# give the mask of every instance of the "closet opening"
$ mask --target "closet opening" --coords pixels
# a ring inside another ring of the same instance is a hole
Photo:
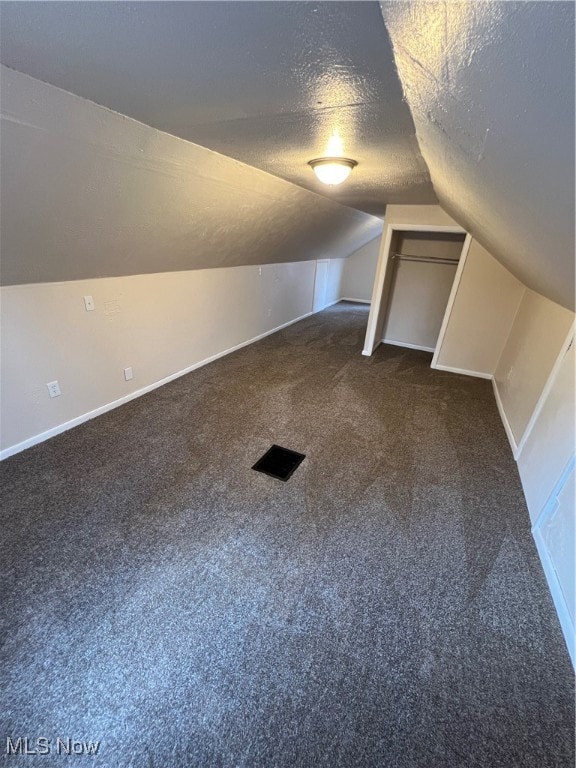
[[[386,227],[378,264],[363,355],[371,355],[380,343],[390,344],[435,353],[432,362],[433,368],[442,340],[470,242],[470,236],[460,227],[440,227],[427,230],[422,227],[413,228],[409,226],[400,228]]]
[[[389,298],[386,306],[381,340],[385,343],[434,352],[459,261],[464,241],[464,235],[456,233],[416,233],[397,231],[390,258],[391,281]]]

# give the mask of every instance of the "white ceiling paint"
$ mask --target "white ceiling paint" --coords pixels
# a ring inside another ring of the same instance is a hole
[[[436,200],[396,72],[390,43],[377,2],[46,2],[42,3],[2,2],[1,57],[4,64],[169,133],[207,147],[361,210],[382,214],[386,203],[432,203]],[[327,188],[318,182],[306,162],[325,153],[335,132],[341,141],[341,152],[360,162],[349,181],[340,188]]]
[[[443,207],[526,285],[568,308],[574,308],[574,3],[566,2],[382,2],[382,12],[389,31],[404,92],[414,119],[421,150],[430,170],[434,187]]]
[[[292,262],[322,258],[343,258],[377,235],[382,227],[382,220],[339,204],[262,171],[147,126],[16,71],[1,67],[1,220],[2,284],[37,283],[238,265]]]

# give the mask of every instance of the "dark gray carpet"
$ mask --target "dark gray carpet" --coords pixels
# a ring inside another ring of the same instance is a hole
[[[301,767],[472,768],[574,766],[572,670],[532,539],[516,468],[497,411],[489,382],[431,370],[429,354],[382,346],[371,360],[360,355],[368,308],[341,304],[180,379],[140,399],[2,463],[3,484],[3,693],[1,747],[5,754],[7,737],[51,738],[50,756],[2,756],[5,764],[164,768]],[[287,484],[249,469],[273,442],[308,455]],[[71,758],[56,754],[56,739],[101,740],[98,757]]]

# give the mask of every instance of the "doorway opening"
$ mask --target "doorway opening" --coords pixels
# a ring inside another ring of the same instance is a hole
[[[470,236],[459,226],[427,227],[423,225],[402,225],[397,228],[392,226],[385,227],[376,276],[363,354],[369,356],[382,343],[434,352],[433,367],[442,341],[471,240]]]
[[[434,352],[460,258],[465,236],[459,233],[427,233],[399,231],[395,233],[390,262],[390,290],[385,313],[381,341],[385,343]]]

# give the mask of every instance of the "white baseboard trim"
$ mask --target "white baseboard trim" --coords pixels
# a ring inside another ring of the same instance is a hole
[[[416,350],[429,352],[433,353],[435,349],[434,347],[430,347],[419,345],[409,343],[401,341],[384,338],[381,342],[382,343]]]
[[[105,404],[63,423],[0,451],[0,461],[47,440],[70,429],[120,406],[216,360],[277,332],[314,314],[314,312],[308,312],[303,315],[223,351],[204,359],[185,368],[113,401]]]
[[[464,369],[457,368],[438,364],[432,367],[436,368],[434,369],[470,376],[490,380],[493,378],[492,374]]]
[[[492,376],[492,384],[496,402],[500,416],[502,422],[513,453],[514,459],[517,460],[519,455],[519,448],[514,436],[501,399],[496,381]]]
[[[341,297],[338,301],[343,301],[355,303],[360,303],[370,305],[372,300],[368,299],[362,299],[347,297]]]

